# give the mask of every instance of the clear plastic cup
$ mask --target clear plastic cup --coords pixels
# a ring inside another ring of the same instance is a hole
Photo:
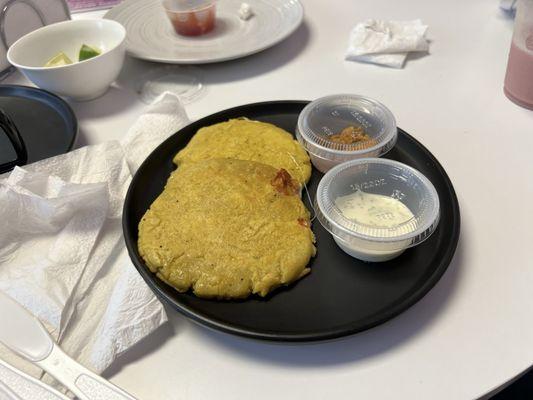
[[[162,0],[162,4],[171,23],[176,33],[180,35],[189,36],[198,36],[206,33],[212,31],[215,25],[216,17],[216,0]]]
[[[504,93],[513,102],[523,107],[533,110],[533,0],[523,0],[517,3],[517,11],[515,19],[513,36],[510,49],[504,85]]]
[[[369,157],[378,157],[386,153],[395,146],[397,138],[397,130],[395,118],[388,108],[375,100],[364,96],[349,94],[340,94],[320,98],[307,105],[299,115],[296,132],[297,138],[309,153],[313,164],[320,172],[325,172],[336,165],[354,159]],[[349,126],[361,127],[370,138],[366,141],[350,144],[345,144],[334,141],[330,138]]]
[[[363,261],[376,262],[386,261],[398,256],[406,249],[417,245],[427,239],[434,231],[439,221],[440,212],[438,195],[433,185],[423,174],[411,167],[393,160],[373,158],[365,158],[346,162],[333,168],[325,174],[318,186],[315,201],[315,209],[320,223],[332,234],[334,239],[341,249],[350,255]],[[337,206],[335,202],[339,197],[349,195],[359,190],[365,193],[390,197],[403,203],[412,213],[413,217],[397,225],[391,226],[368,225],[346,217]]]

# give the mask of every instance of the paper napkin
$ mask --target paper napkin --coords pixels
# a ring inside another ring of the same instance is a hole
[[[348,48],[345,55],[345,60],[378,64],[394,68],[402,68],[409,52],[427,52],[429,48],[429,44],[425,36],[428,27],[419,20],[407,21],[388,21],[371,19],[356,25],[353,29],[350,35]]]
[[[111,364],[115,358],[166,321],[164,309],[136,271],[127,254],[122,235],[121,221],[123,201],[134,171],[154,147],[189,121],[178,98],[168,94],[163,96],[146,111],[130,129],[123,143],[112,141],[86,147],[13,170],[8,176],[0,177],[0,219],[4,227],[0,231],[0,289],[18,301],[43,322],[53,337],[68,354],[87,367],[99,373]],[[40,374],[39,370],[0,347],[0,358],[35,376]]]

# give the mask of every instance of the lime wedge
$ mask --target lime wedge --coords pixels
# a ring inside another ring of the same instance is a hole
[[[44,66],[45,67],[54,67],[66,65],[71,64],[73,63],[67,55],[62,52],[60,52],[50,59]]]
[[[89,46],[85,44],[83,44],[79,52],[79,61],[83,61],[92,58],[101,54],[101,53],[97,48]]]

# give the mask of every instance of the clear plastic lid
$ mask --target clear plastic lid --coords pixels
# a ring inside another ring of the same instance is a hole
[[[147,104],[151,104],[160,96],[165,92],[170,92],[178,96],[184,104],[188,104],[202,97],[205,92],[205,87],[203,84],[203,76],[202,71],[197,68],[190,66],[165,66],[154,68],[142,76],[137,83],[136,90],[140,97],[141,101]]]
[[[297,131],[300,141],[309,152],[316,156],[326,159],[344,159],[348,154],[352,159],[355,154],[360,157],[381,156],[390,150],[396,142],[397,136],[397,130],[395,118],[388,108],[377,101],[367,97],[351,94],[340,94],[320,98],[310,103],[303,109],[298,118]],[[351,127],[362,130],[368,139],[350,143],[344,143],[340,141],[338,135],[344,130]]]
[[[353,239],[364,242],[365,247],[376,250],[395,250],[413,246],[425,240],[432,234],[438,223],[440,212],[438,195],[432,183],[422,174],[413,168],[399,162],[386,159],[366,158],[349,161],[332,168],[321,180],[318,187],[315,202],[317,216],[322,225],[334,235],[348,242]],[[352,218],[348,218],[339,208],[337,200],[357,192],[381,196],[387,199],[394,199],[402,203],[411,213],[411,217],[395,225],[366,224]]]

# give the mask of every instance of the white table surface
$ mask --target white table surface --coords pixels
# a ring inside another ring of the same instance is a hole
[[[417,304],[392,321],[358,335],[333,342],[307,345],[280,345],[258,342],[209,331],[168,310],[171,322],[120,358],[106,375],[141,399],[308,399],[340,398],[373,399],[472,399],[485,395],[527,369],[533,362],[533,256],[533,210],[533,112],[522,109],[505,99],[502,86],[513,23],[499,12],[497,0],[387,0],[304,0],[305,22],[288,40],[255,56],[216,65],[202,66],[207,90],[204,96],[186,107],[192,120],[234,105],[274,99],[309,99],[340,92],[360,93],[379,99],[393,111],[400,127],[416,137],[439,159],[453,182],[459,198],[462,216],[461,238],[454,260],[440,282]],[[358,21],[373,17],[387,19],[421,19],[430,26],[431,55],[411,58],[403,71],[343,61],[343,54],[351,27]],[[132,88],[138,75],[154,65],[129,59],[116,85],[104,96],[91,102],[72,104],[80,123],[79,146],[121,137],[145,106],[139,102]],[[18,73],[7,80],[11,83],[27,83]]]

